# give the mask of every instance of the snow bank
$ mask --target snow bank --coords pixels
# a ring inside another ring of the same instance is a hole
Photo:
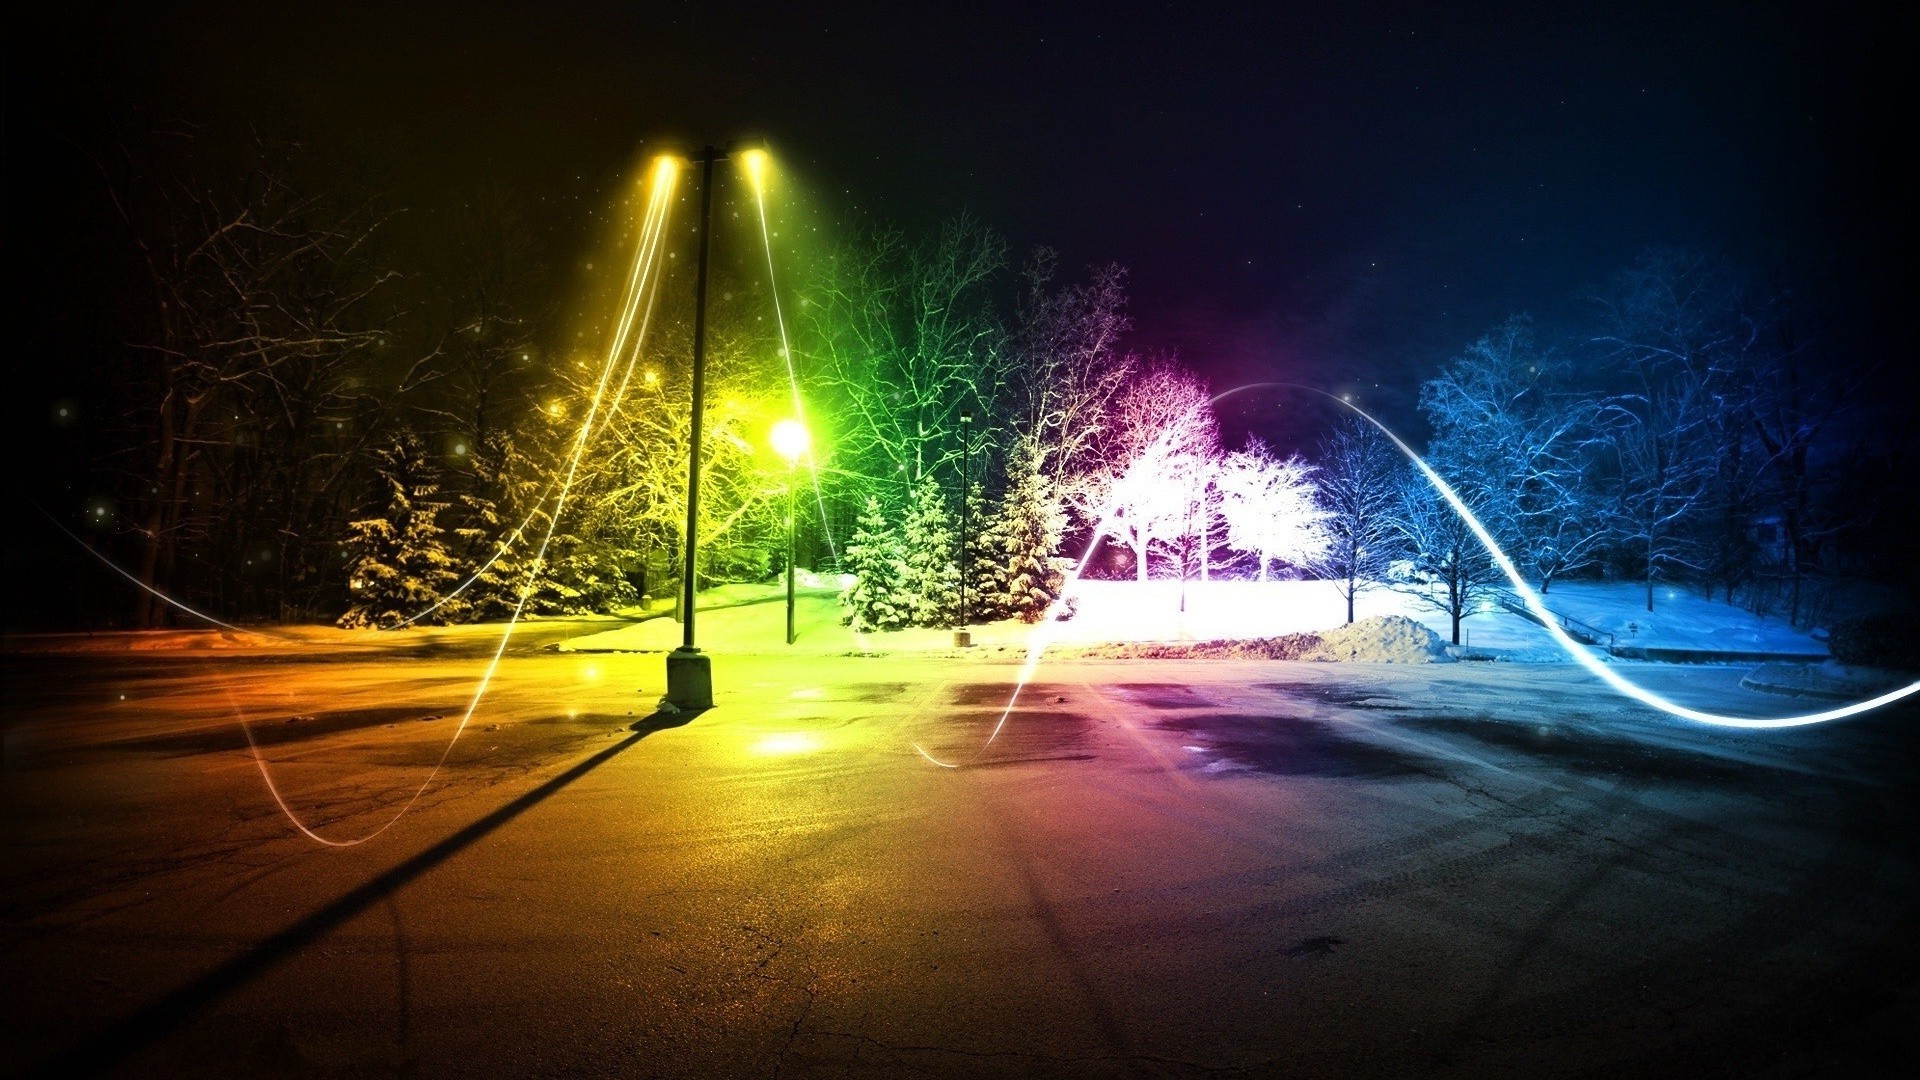
[[[1859,700],[1872,697],[1907,684],[1911,676],[1885,669],[1845,665],[1830,660],[1820,663],[1769,663],[1755,669],[1741,680],[1741,686],[1751,690],[1790,695],[1848,700]]]
[[[1662,585],[1657,588],[1653,612],[1647,611],[1644,585],[1627,582],[1570,581],[1555,584],[1544,599],[1549,608],[1614,634],[1618,646],[1709,651],[1820,654],[1828,651],[1824,643],[1791,626],[1783,619],[1763,617],[1678,586]]]
[[[1381,616],[1359,620],[1352,624],[1319,633],[1300,633],[1253,639],[1224,639],[1194,642],[1117,642],[1102,644],[1057,647],[1050,652],[1054,656],[1135,659],[1271,659],[1345,662],[1400,663],[1451,663],[1441,638],[1425,625],[1404,616]]]
[[[1145,659],[1303,659],[1307,653],[1319,647],[1319,635],[1304,633],[1252,639],[1226,639],[1196,642],[1118,642],[1103,644],[1055,646],[1048,651],[1048,656],[1058,658]]]
[[[1349,625],[1322,632],[1318,646],[1306,651],[1301,657],[1306,660],[1393,663],[1430,663],[1450,661],[1441,638],[1430,628],[1405,616],[1388,615],[1361,619]]]

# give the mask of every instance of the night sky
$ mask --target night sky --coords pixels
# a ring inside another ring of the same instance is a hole
[[[888,5],[861,13],[806,4],[328,4],[297,14],[250,4],[82,6],[63,32],[9,43],[9,221],[29,217],[37,177],[62,177],[61,142],[115,111],[288,126],[375,177],[431,243],[434,216],[482,189],[515,192],[557,260],[583,257],[611,191],[652,140],[718,141],[757,133],[835,214],[920,228],[965,209],[1007,234],[1016,252],[1050,244],[1070,269],[1113,259],[1132,269],[1137,348],[1173,350],[1219,384],[1277,375],[1359,392],[1405,422],[1416,382],[1491,322],[1524,309],[1550,326],[1577,326],[1584,295],[1650,243],[1711,246],[1750,263],[1825,266],[1850,305],[1842,345],[1861,358],[1909,353],[1893,256],[1912,247],[1911,176],[1891,163],[1909,125],[1894,109],[1912,87],[1908,23],[1831,5],[1544,4],[1527,11],[1445,5],[1271,4],[1244,18],[1195,15],[1189,5],[1102,5],[1079,11]]]

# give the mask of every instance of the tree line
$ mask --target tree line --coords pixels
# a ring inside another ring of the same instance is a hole
[[[1413,588],[1460,622],[1498,585],[1481,545],[1365,423],[1341,419],[1306,456],[1281,455],[1257,438],[1224,447],[1208,386],[1187,366],[1130,350],[1125,270],[1108,264],[1068,275],[1044,249],[1018,259],[994,230],[963,216],[921,236],[878,227],[817,250],[779,253],[792,340],[779,335],[758,249],[714,266],[699,561],[689,568],[680,544],[689,428],[690,288],[665,288],[644,351],[620,362],[614,408],[598,409],[570,480],[565,476],[603,368],[604,284],[563,305],[556,270],[508,196],[471,199],[422,260],[391,240],[396,212],[315,177],[293,145],[184,132],[95,155],[105,212],[96,242],[120,275],[99,308],[105,345],[79,411],[84,431],[66,513],[86,523],[87,538],[156,590],[239,618],[338,619],[351,626],[501,618],[526,594],[529,612],[605,611],[672,594],[686,572],[705,582],[758,579],[782,569],[788,491],[800,486],[801,562],[844,579],[845,618],[863,629],[1041,616],[1059,595],[1071,559],[1100,544],[1135,578],[1330,578],[1349,600],[1370,587]],[[1859,368],[1828,353],[1819,307],[1706,252],[1652,250],[1595,291],[1586,324],[1546,333],[1519,315],[1474,340],[1421,387],[1427,456],[1543,592],[1567,577],[1596,574],[1641,581],[1650,608],[1665,581],[1809,620],[1821,616],[1821,583],[1842,575],[1901,577],[1905,518],[1873,492],[1906,482],[1899,445],[1862,418]],[[792,412],[788,365],[798,375],[817,452],[813,470],[791,470],[766,444],[766,430]],[[607,250],[631,246],[637,213],[617,206]],[[168,611],[143,593],[129,614],[139,626],[165,623]]]
[[[1255,437],[1232,451],[1223,446],[1208,387],[1187,368],[1125,353],[1123,274],[1108,267],[1088,285],[1034,293],[1004,329],[984,316],[966,333],[949,321],[998,252],[976,233],[969,259],[905,250],[888,290],[872,286],[873,262],[838,282],[816,314],[826,335],[887,313],[822,357],[857,426],[862,468],[850,482],[863,502],[849,550],[848,620],[861,627],[951,624],[965,593],[971,618],[1039,617],[1059,593],[1064,549],[1110,544],[1136,579],[1291,576],[1332,580],[1354,614],[1355,595],[1373,587],[1407,590],[1448,615],[1457,645],[1461,623],[1507,584],[1478,536],[1367,420],[1339,415],[1308,457],[1279,457]],[[1912,489],[1897,473],[1903,441],[1861,399],[1872,366],[1839,361],[1823,341],[1819,313],[1799,285],[1764,287],[1733,262],[1702,250],[1650,249],[1588,296],[1586,320],[1547,337],[1523,314],[1491,327],[1420,386],[1419,409],[1430,430],[1423,455],[1541,593],[1574,576],[1637,581],[1652,612],[1666,587],[1688,587],[1805,625],[1830,617],[1836,582],[1902,579],[1903,500],[1866,496]],[[977,504],[978,533],[954,539],[954,507],[962,497]],[[987,450],[988,469],[961,480],[954,462]],[[1025,278],[1043,284],[1052,266],[1043,260]],[[937,241],[951,249],[965,229]],[[918,323],[935,315],[938,334]]]

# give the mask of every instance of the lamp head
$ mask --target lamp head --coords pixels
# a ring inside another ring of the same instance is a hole
[[[775,424],[770,433],[770,440],[775,450],[791,465],[807,452],[810,445],[810,435],[804,424],[796,419],[784,419]]]

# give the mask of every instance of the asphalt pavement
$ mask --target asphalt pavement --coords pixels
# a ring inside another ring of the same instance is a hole
[[[1908,706],[1813,729],[1750,733],[1696,727],[1620,701],[1573,665],[1386,666],[1224,661],[1046,661],[990,743],[1020,667],[954,656],[714,658],[719,708],[694,718],[653,714],[665,672],[661,656],[562,655],[531,648],[510,654],[449,752],[485,658],[473,650],[375,655],[7,655],[0,875],[0,1071],[25,1075],[506,1076],[1863,1076],[1914,1065],[1920,1042],[1920,847],[1914,836],[1916,709]],[[1795,702],[1740,689],[1741,669],[1636,664],[1623,670],[1682,700],[1737,710],[1788,711]]]

